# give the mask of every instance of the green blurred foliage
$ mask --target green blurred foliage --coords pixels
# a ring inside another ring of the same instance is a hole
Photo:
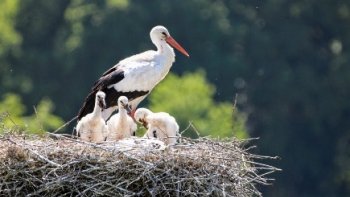
[[[16,31],[15,26],[16,22],[16,18],[19,7],[19,0],[3,0],[0,4],[0,52],[0,84],[1,84],[0,88],[0,92],[3,92],[9,88],[12,87],[13,81],[11,78],[13,74],[12,71],[13,69],[10,64],[12,58],[18,56],[19,48],[20,42],[21,44],[22,39],[21,35]]]
[[[6,50],[11,50],[12,47],[19,44],[21,41],[21,37],[15,29],[14,25],[15,23],[15,17],[17,13],[19,0],[3,0],[0,6],[1,13],[0,14],[0,56],[2,56],[8,51]]]
[[[208,82],[216,86],[203,90],[209,97],[201,99],[199,105],[192,107],[195,113],[208,120],[213,120],[220,115],[231,120],[223,111],[232,108],[232,99],[237,92],[237,108],[247,114],[249,137],[260,137],[258,150],[261,154],[279,155],[282,159],[273,164],[283,169],[283,172],[277,175],[275,184],[264,191],[264,196],[350,196],[349,170],[350,162],[349,156],[350,110],[350,27],[350,2],[342,0],[298,0],[292,1],[260,0],[220,0],[216,1],[206,0],[180,1],[158,0],[149,1],[131,0],[103,0],[99,1],[65,0],[48,1],[42,0],[1,0],[0,9],[0,93],[14,92],[22,97],[26,108],[36,105],[41,98],[50,98],[57,107],[54,112],[68,120],[75,116],[93,83],[104,71],[123,58],[142,51],[155,48],[149,40],[149,30],[155,25],[162,24],[167,27],[172,35],[191,55],[189,60],[178,53],[172,71],[179,75],[201,69],[205,70]],[[190,117],[187,119],[175,116],[186,126],[191,119],[198,128],[203,123]],[[242,124],[234,124],[231,130],[244,130]],[[210,133],[217,129],[208,127],[200,131]],[[233,116],[243,118],[238,121],[245,122],[245,116]],[[204,112],[199,107],[209,107]],[[184,113],[189,116],[187,107]]]
[[[181,77],[174,74],[170,74],[154,89],[149,97],[149,106],[152,111],[158,112],[163,111],[168,113],[175,117],[180,127],[180,131],[185,130],[188,126],[190,122],[192,123],[201,136],[224,137],[230,137],[235,136],[239,138],[243,138],[247,137],[247,134],[245,126],[245,119],[244,115],[233,109],[233,103],[225,102],[215,102],[213,98],[216,89],[206,80],[204,71],[198,71],[193,73],[186,73]],[[184,133],[192,137],[196,137],[196,133],[190,130]]]
[[[4,95],[3,100],[0,101],[0,105],[1,123],[3,128],[7,128],[18,127],[19,129],[29,133],[38,134],[43,134],[48,131],[53,131],[51,130],[56,129],[63,124],[63,120],[59,117],[52,114],[54,107],[52,102],[48,99],[42,99],[39,103],[37,107],[34,107],[34,113],[29,116],[25,115],[26,109],[18,95],[10,93]],[[2,132],[6,130],[4,129],[0,131]]]
[[[3,118],[1,121],[4,125],[6,127],[10,127],[19,124],[24,126],[24,124],[22,116],[24,114],[25,110],[25,106],[23,105],[19,96],[14,94],[9,93],[4,95],[1,102],[0,103],[0,114],[1,112]],[[7,111],[10,110],[12,111]]]

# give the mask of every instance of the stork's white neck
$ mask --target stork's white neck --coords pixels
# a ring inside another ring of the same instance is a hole
[[[160,63],[159,65],[163,67],[159,69],[161,73],[163,79],[169,71],[172,65],[175,60],[175,53],[172,47],[165,42],[166,41],[162,41],[158,43],[157,48],[157,53],[159,56]]]
[[[158,50],[158,53],[161,54],[162,54],[168,57],[170,61],[171,59],[173,63],[175,60],[175,54],[173,49],[170,45],[165,42],[162,42],[158,48],[157,46]]]

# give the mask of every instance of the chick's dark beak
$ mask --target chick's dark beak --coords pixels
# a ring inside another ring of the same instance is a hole
[[[106,104],[104,100],[103,99],[99,99],[98,105],[99,103],[100,108],[105,109],[106,108]]]
[[[148,129],[148,125],[146,121],[144,119],[140,119],[139,121],[143,126],[144,128]]]
[[[126,110],[129,115],[131,112],[131,106],[127,104],[127,105],[122,106],[126,109]]]

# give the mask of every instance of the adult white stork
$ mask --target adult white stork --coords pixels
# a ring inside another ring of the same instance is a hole
[[[189,55],[170,35],[167,29],[163,26],[154,26],[150,32],[150,36],[153,43],[157,48],[157,51],[151,50],[126,58],[122,60],[103,74],[100,79],[96,81],[78,114],[78,121],[87,114],[93,112],[95,93],[100,90],[106,93],[106,108],[102,113],[104,119],[107,120],[116,109],[118,104],[117,103],[118,98],[123,95],[127,97],[132,110],[132,115],[135,111],[137,106],[165,76],[166,76],[175,60],[175,54],[172,47],[174,47],[186,56],[189,57]]]

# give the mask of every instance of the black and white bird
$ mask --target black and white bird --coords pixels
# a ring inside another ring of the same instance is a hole
[[[158,50],[151,50],[138,54],[137,54],[122,60],[117,64],[105,72],[95,83],[90,93],[85,100],[83,105],[78,114],[78,121],[84,116],[93,111],[95,93],[100,90],[106,93],[106,108],[102,113],[104,119],[107,120],[110,116],[117,108],[117,101],[119,97],[123,95],[127,97],[132,110],[132,115],[135,111],[137,106],[168,73],[175,59],[175,54],[172,47],[174,47],[186,56],[189,57],[189,55],[170,35],[168,30],[163,26],[154,26],[150,32],[151,40]]]

